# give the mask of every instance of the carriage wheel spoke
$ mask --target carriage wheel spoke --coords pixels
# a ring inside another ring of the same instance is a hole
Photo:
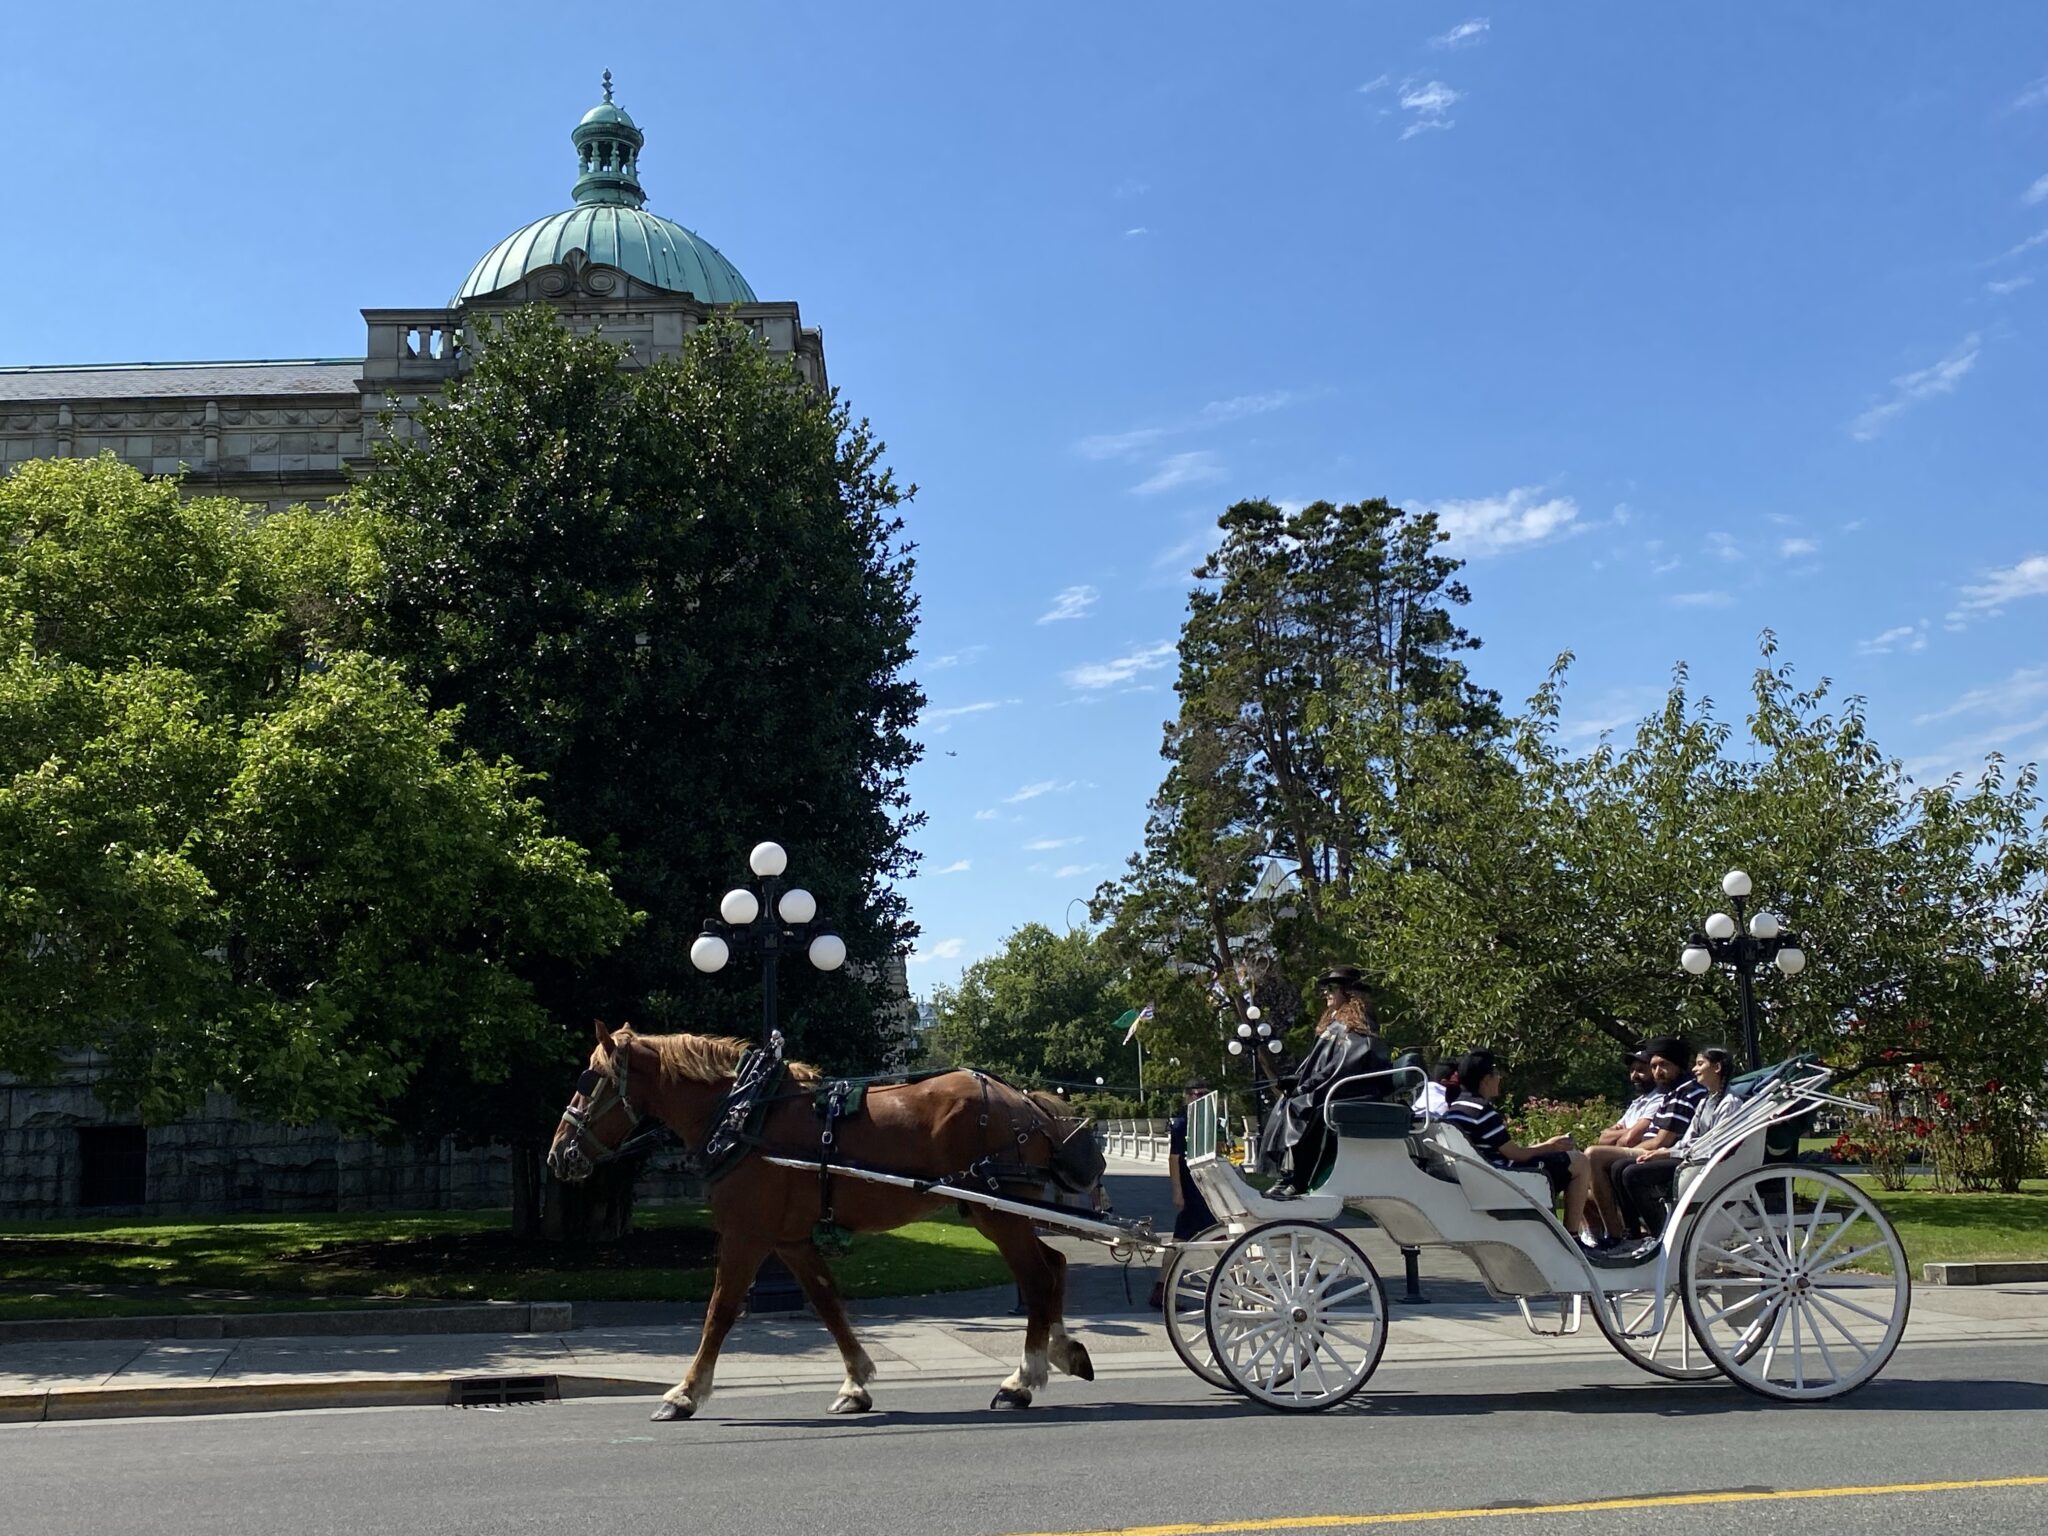
[[[1817,1318],[1829,1324],[1859,1355],[1858,1366],[1867,1361],[1873,1351],[1842,1324],[1825,1304],[1815,1300],[1812,1304]]]
[[[1841,1372],[1835,1363],[1821,1330],[1818,1309],[1813,1307],[1809,1321],[1809,1327],[1814,1345],[1831,1381],[1841,1379]],[[1802,1305],[1810,1307],[1810,1303],[1806,1303],[1802,1301]]]
[[[1776,1309],[1770,1338],[1765,1348],[1762,1367],[1762,1375],[1768,1380],[1771,1375],[1779,1343],[1783,1333],[1786,1313],[1783,1307]]]
[[[1830,1287],[1825,1290],[1830,1305],[1843,1307],[1889,1330],[1891,1318],[1885,1315],[1879,1314],[1848,1300],[1839,1293],[1839,1288]],[[1814,1292],[1808,1294],[1819,1295],[1823,1292]]]
[[[1809,1267],[1807,1272],[1810,1277],[1831,1273],[1873,1252],[1888,1248],[1888,1243],[1881,1235],[1877,1240],[1846,1254],[1836,1256],[1825,1263]]]
[[[1323,1294],[1320,1298],[1321,1303],[1325,1309],[1340,1305],[1354,1297],[1372,1290],[1371,1282],[1358,1278],[1345,1290]]]
[[[1711,1243],[1701,1243],[1701,1249],[1723,1262],[1761,1276],[1771,1276],[1773,1271],[1755,1262],[1746,1255]]]

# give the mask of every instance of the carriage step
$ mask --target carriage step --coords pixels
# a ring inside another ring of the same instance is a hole
[[[448,1406],[462,1408],[540,1404],[560,1401],[559,1383],[553,1375],[486,1378],[461,1378],[450,1381]]]
[[[1516,1297],[1518,1307],[1529,1333],[1539,1337],[1559,1337],[1575,1335],[1579,1332],[1583,1321],[1583,1297],[1579,1292],[1551,1298],[1558,1303],[1559,1326],[1551,1329],[1538,1324],[1525,1297]]]

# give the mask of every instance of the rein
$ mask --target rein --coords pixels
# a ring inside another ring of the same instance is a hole
[[[631,1050],[616,1051],[617,1075],[594,1068],[588,1069],[578,1078],[577,1092],[585,1101],[581,1111],[571,1105],[563,1110],[562,1118],[572,1126],[576,1134],[575,1149],[593,1168],[622,1158],[667,1134],[667,1127],[657,1120],[642,1129],[646,1116],[629,1098]],[[629,1133],[616,1147],[606,1148],[591,1127],[612,1108],[604,1093],[607,1087],[629,1118]]]

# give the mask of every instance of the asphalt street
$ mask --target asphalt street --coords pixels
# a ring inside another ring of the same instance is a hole
[[[1777,1407],[1725,1385],[1668,1386],[1605,1358],[1387,1365],[1355,1402],[1327,1415],[1277,1416],[1168,1370],[1056,1384],[1028,1414],[990,1414],[987,1383],[877,1387],[878,1412],[854,1419],[826,1416],[818,1387],[720,1394],[696,1422],[650,1425],[647,1400],[617,1398],[495,1410],[390,1409],[0,1427],[0,1527],[12,1536],[119,1531],[137,1536],[359,1533],[717,1531],[997,1536],[1170,1526],[1182,1532],[1307,1529],[1336,1532],[1412,1527],[1513,1536],[1559,1533],[1898,1532],[2037,1533],[2048,1528],[2048,1344],[1991,1346],[1905,1346],[1880,1380],[1836,1405]],[[1620,1498],[1625,1507],[1549,1509]],[[1920,1491],[1902,1485],[2006,1482]]]

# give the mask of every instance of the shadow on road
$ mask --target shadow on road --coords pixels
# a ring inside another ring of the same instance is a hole
[[[1556,1387],[1517,1392],[1396,1392],[1365,1390],[1337,1411],[1356,1416],[1385,1417],[1464,1416],[1491,1413],[1552,1412],[1592,1415],[1653,1414],[1676,1417],[1797,1411],[1802,1407],[1921,1413],[2048,1411],[2048,1385],[2040,1382],[1888,1379],[1876,1381],[1842,1398],[1812,1405],[1780,1404],[1723,1383]]]

